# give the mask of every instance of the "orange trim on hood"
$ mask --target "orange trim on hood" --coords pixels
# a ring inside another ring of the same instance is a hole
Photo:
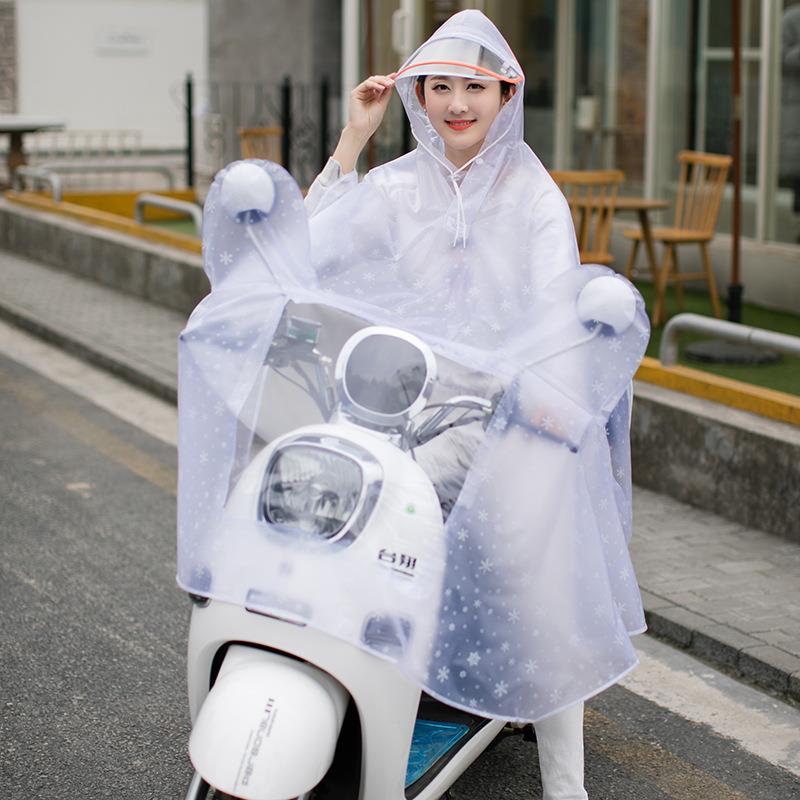
[[[404,72],[416,67],[440,65],[465,67],[487,75],[498,80],[516,85],[520,83],[524,80],[524,75],[514,78],[508,77],[479,66],[462,62],[452,61],[437,60],[426,62],[416,62],[392,74],[396,77],[401,77]],[[456,77],[466,77],[464,76],[453,76]]]

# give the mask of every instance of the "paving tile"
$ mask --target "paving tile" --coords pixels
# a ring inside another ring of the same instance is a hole
[[[752,618],[750,619],[742,617],[736,625],[738,629],[746,633],[755,634],[777,630],[779,630],[781,623],[785,621],[784,618],[772,616],[764,618]]]
[[[643,606],[646,611],[656,610],[673,607],[674,603],[664,598],[654,594],[642,588],[641,593]]]
[[[795,637],[781,630],[772,630],[770,631],[758,632],[758,638],[764,642],[796,654],[800,654],[800,641]]]

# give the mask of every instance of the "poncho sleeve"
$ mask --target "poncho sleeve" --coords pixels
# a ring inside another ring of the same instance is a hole
[[[554,183],[544,191],[535,202],[532,215],[532,223],[529,230],[529,243],[530,285],[535,290],[541,290],[555,278],[570,269],[579,266],[580,258],[571,214],[568,203]]]
[[[330,205],[342,196],[358,185],[357,171],[353,170],[342,176],[341,165],[335,159],[329,158],[324,168],[314,181],[309,189],[304,202],[309,219]]]

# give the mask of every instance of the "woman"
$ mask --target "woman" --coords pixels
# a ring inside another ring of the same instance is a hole
[[[523,139],[523,76],[507,44],[492,23],[478,11],[455,14],[393,77],[375,76],[360,84],[351,95],[349,120],[331,160],[311,188],[305,203],[311,219],[312,247],[318,273],[326,286],[347,295],[358,291],[363,282],[358,272],[368,275],[369,297],[400,312],[424,330],[471,344],[492,346],[505,339],[513,324],[526,316],[533,293],[559,274],[578,265],[578,253],[570,214],[564,197]],[[354,169],[359,153],[381,122],[392,93],[400,93],[418,146],[413,152],[371,171],[360,185]],[[455,66],[463,58],[482,61],[476,68]]]
[[[464,11],[449,19],[394,75],[368,77],[350,95],[348,121],[334,154],[307,194],[306,207],[311,219],[312,255],[322,285],[339,293],[366,299],[401,314],[415,330],[439,339],[500,351],[536,317],[536,299],[553,279],[577,268],[579,261],[571,215],[561,192],[522,138],[524,77],[515,57],[495,26],[479,11]],[[582,701],[636,665],[628,635],[644,629],[641,603],[635,586],[613,586],[609,593],[617,604],[604,637],[618,642],[587,647],[598,666],[587,655],[567,685],[558,682],[556,662],[528,659],[526,673],[544,673],[528,711],[516,713],[535,721],[545,800],[577,800],[588,797],[583,787]],[[399,91],[418,145],[413,152],[371,171],[360,185],[354,169],[360,153],[380,125],[393,93]],[[558,652],[586,626],[580,612],[563,609],[526,629]],[[484,650],[463,648],[466,661],[450,658],[426,688],[465,706],[467,688],[455,685],[455,674],[463,676],[484,657]],[[577,574],[588,567],[564,545],[549,575]],[[628,527],[623,519],[615,535],[623,541],[614,557],[597,551],[597,558],[623,559],[606,565],[610,572],[631,573],[622,531]],[[621,517],[626,517],[630,492],[619,466],[614,491]],[[495,682],[495,699],[506,693],[507,681]],[[595,603],[595,616],[606,615],[605,600]],[[625,415],[624,407],[617,410],[616,426]],[[564,588],[568,598],[581,590]],[[518,612],[507,611],[512,625]]]

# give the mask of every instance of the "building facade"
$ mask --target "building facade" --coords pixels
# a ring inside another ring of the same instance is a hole
[[[0,112],[61,119],[70,130],[136,130],[144,148],[155,150],[182,149],[185,141],[183,82],[189,71],[202,81],[207,70],[207,0],[0,0]]]
[[[525,104],[526,139],[548,168],[620,168],[626,175],[625,193],[673,199],[677,181],[677,153],[683,149],[731,153],[732,83],[731,0],[421,0],[343,0],[343,53],[345,85],[352,85],[361,74],[392,71],[400,60],[452,13],[464,8],[479,8],[497,23],[519,58],[526,75]],[[740,0],[742,12],[742,243],[745,297],[764,304],[800,312],[800,0]],[[725,288],[730,254],[732,187],[729,183],[723,201],[713,255],[720,285]],[[402,152],[400,108],[394,108],[392,121],[379,132],[378,157],[383,158]],[[627,243],[616,237],[617,263],[625,263]]]

